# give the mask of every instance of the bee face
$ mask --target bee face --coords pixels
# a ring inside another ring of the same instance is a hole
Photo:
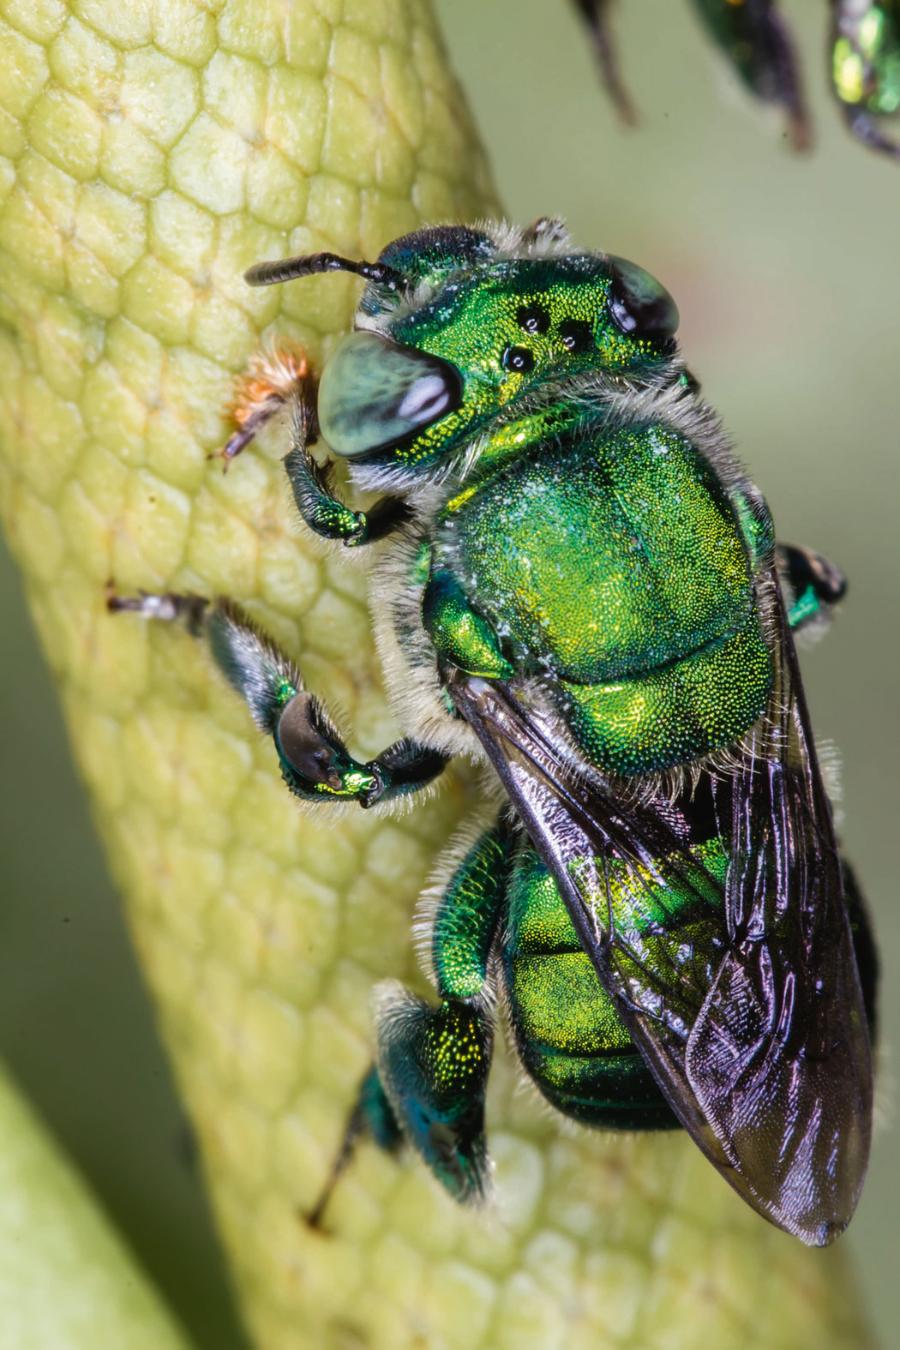
[[[578,376],[607,373],[640,382],[672,358],[678,315],[673,299],[658,282],[636,264],[602,254],[536,251],[536,244],[521,240],[512,256],[479,231],[456,227],[445,231],[427,230],[394,243],[378,260],[405,278],[406,295],[370,285],[360,308],[356,331],[341,344],[323,373],[319,403],[319,422],[332,450],[345,457],[412,470],[429,467],[498,420],[513,421],[525,396],[538,395]]]

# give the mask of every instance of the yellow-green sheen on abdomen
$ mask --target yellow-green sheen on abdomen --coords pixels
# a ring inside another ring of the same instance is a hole
[[[584,1123],[602,1127],[640,1129],[669,1127],[675,1123],[646,1065],[578,939],[554,878],[529,844],[524,846],[516,859],[509,895],[509,910],[501,957],[511,1024],[524,1065],[544,1096],[557,1108]],[[718,890],[704,885],[704,874],[719,884],[724,879],[728,856],[721,839],[713,838],[691,849],[698,865],[692,894],[666,878],[666,861],[660,859],[658,883],[642,891],[642,908],[635,908],[623,873],[608,872],[616,924],[632,931],[652,963],[655,950],[666,966],[680,961],[713,965],[718,960],[712,939],[720,925]],[[697,899],[709,890],[709,902]]]

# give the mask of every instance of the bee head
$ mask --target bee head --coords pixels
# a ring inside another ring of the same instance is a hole
[[[481,227],[448,226],[423,229],[392,242],[371,265],[323,254],[252,268],[247,279],[258,284],[336,268],[358,272],[368,283],[358,310],[355,329],[338,346],[324,369],[319,390],[319,420],[324,437],[336,455],[407,477],[434,466],[499,420],[514,421],[526,397],[552,392],[584,375],[605,374],[626,382],[644,383],[673,357],[678,314],[670,294],[641,267],[611,255],[575,251],[560,221],[543,218],[524,231],[491,224]]]

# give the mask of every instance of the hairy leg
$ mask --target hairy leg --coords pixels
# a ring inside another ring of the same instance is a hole
[[[844,106],[843,111],[847,125],[852,135],[870,148],[895,158],[900,158],[900,141],[886,133],[879,124],[876,116],[860,109]]]
[[[111,610],[133,612],[152,619],[183,622],[194,636],[205,637],[217,665],[248,706],[259,729],[273,736],[283,777],[289,788],[301,799],[355,801],[364,808],[414,792],[431,782],[445,768],[448,756],[405,737],[366,763],[354,760],[321,701],[306,690],[297,668],[268,637],[260,632],[234,602],[172,593],[123,597],[110,590],[107,603]]]
[[[377,1063],[365,1077],[347,1123],[340,1148],[308,1221],[317,1226],[360,1137],[369,1136],[381,1147],[392,1152],[402,1138],[412,1145],[435,1176],[459,1202],[477,1201],[487,1190],[487,1153],[484,1125],[484,1100],[492,1047],[492,1028],[488,1010],[488,962],[504,903],[511,841],[509,827],[503,821],[480,836],[455,869],[428,914],[431,968],[441,1003],[434,1007],[393,982],[381,987],[376,1011]]]
[[[396,984],[381,986],[376,1014],[378,1072],[403,1133],[438,1180],[461,1203],[482,1199],[488,1186],[488,1162],[484,1123],[484,1102],[493,1041],[487,966],[505,900],[512,831],[504,819],[478,838],[455,869],[432,907],[429,938],[432,975],[440,1001],[435,1007]]]
[[[402,1142],[402,1132],[381,1083],[376,1067],[372,1065],[361,1082],[356,1101],[348,1118],[341,1144],[318,1198],[312,1209],[303,1217],[311,1227],[321,1227],[321,1222],[336,1185],[352,1158],[358,1141],[367,1135],[385,1152],[395,1153]]]
[[[317,380],[305,356],[285,348],[257,353],[251,360],[245,374],[238,380],[230,414],[237,427],[219,453],[226,467],[249,446],[259,432],[274,415],[287,407],[291,417],[291,446],[284,463],[298,511],[307,526],[322,537],[354,547],[385,537],[408,517],[406,505],[396,498],[384,498],[367,511],[353,510],[333,494],[329,485],[329,465],[319,466],[309,451],[319,438],[316,408]]]
[[[306,356],[287,348],[273,348],[255,353],[249,362],[246,371],[236,380],[234,398],[228,411],[236,429],[216,456],[223,459],[225,469],[253,440],[271,418],[288,404],[299,401],[314,411],[316,381]]]

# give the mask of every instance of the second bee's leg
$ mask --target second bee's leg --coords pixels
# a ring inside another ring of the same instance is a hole
[[[861,109],[843,105],[843,110],[846,123],[852,135],[868,147],[895,158],[900,158],[900,142],[885,133],[879,125],[876,117]]]
[[[781,106],[787,114],[789,134],[795,150],[808,149],[811,141],[810,123],[802,86],[800,71],[790,31],[774,0],[755,0],[751,3],[735,3],[731,0],[694,0],[694,7],[712,39],[725,54],[744,84],[762,101]]]
[[[435,1008],[394,983],[380,988],[376,1014],[378,1071],[395,1116],[403,1132],[434,1175],[458,1201],[465,1202],[483,1198],[487,1189],[487,1153],[484,1122],[485,1093],[494,1036],[488,1006],[487,966],[505,896],[510,839],[508,827],[503,823],[482,835],[464,857],[435,904],[430,930],[431,961],[440,1002]]]
[[[609,16],[610,0],[574,0],[576,7],[588,29],[601,78],[617,112],[625,124],[632,125],[637,121],[632,101],[621,79],[618,61],[611,33]]]
[[[839,569],[820,554],[802,547],[780,544],[777,548],[779,567],[791,593],[791,602],[788,607],[788,621],[792,630],[797,631],[818,620],[827,619],[832,608],[844,597],[847,587],[846,577]]]
[[[295,666],[249,619],[233,602],[222,600],[211,602],[199,596],[173,594],[122,597],[110,592],[107,605],[115,612],[128,611],[150,618],[184,622],[195,636],[205,636],[215,659],[227,679],[246,702],[258,728],[273,736],[284,780],[293,793],[304,800],[351,800],[365,808],[407,794],[427,785],[442,771],[449,759],[444,754],[406,738],[391,745],[372,761],[360,762],[351,756],[322,703],[306,690]]]

